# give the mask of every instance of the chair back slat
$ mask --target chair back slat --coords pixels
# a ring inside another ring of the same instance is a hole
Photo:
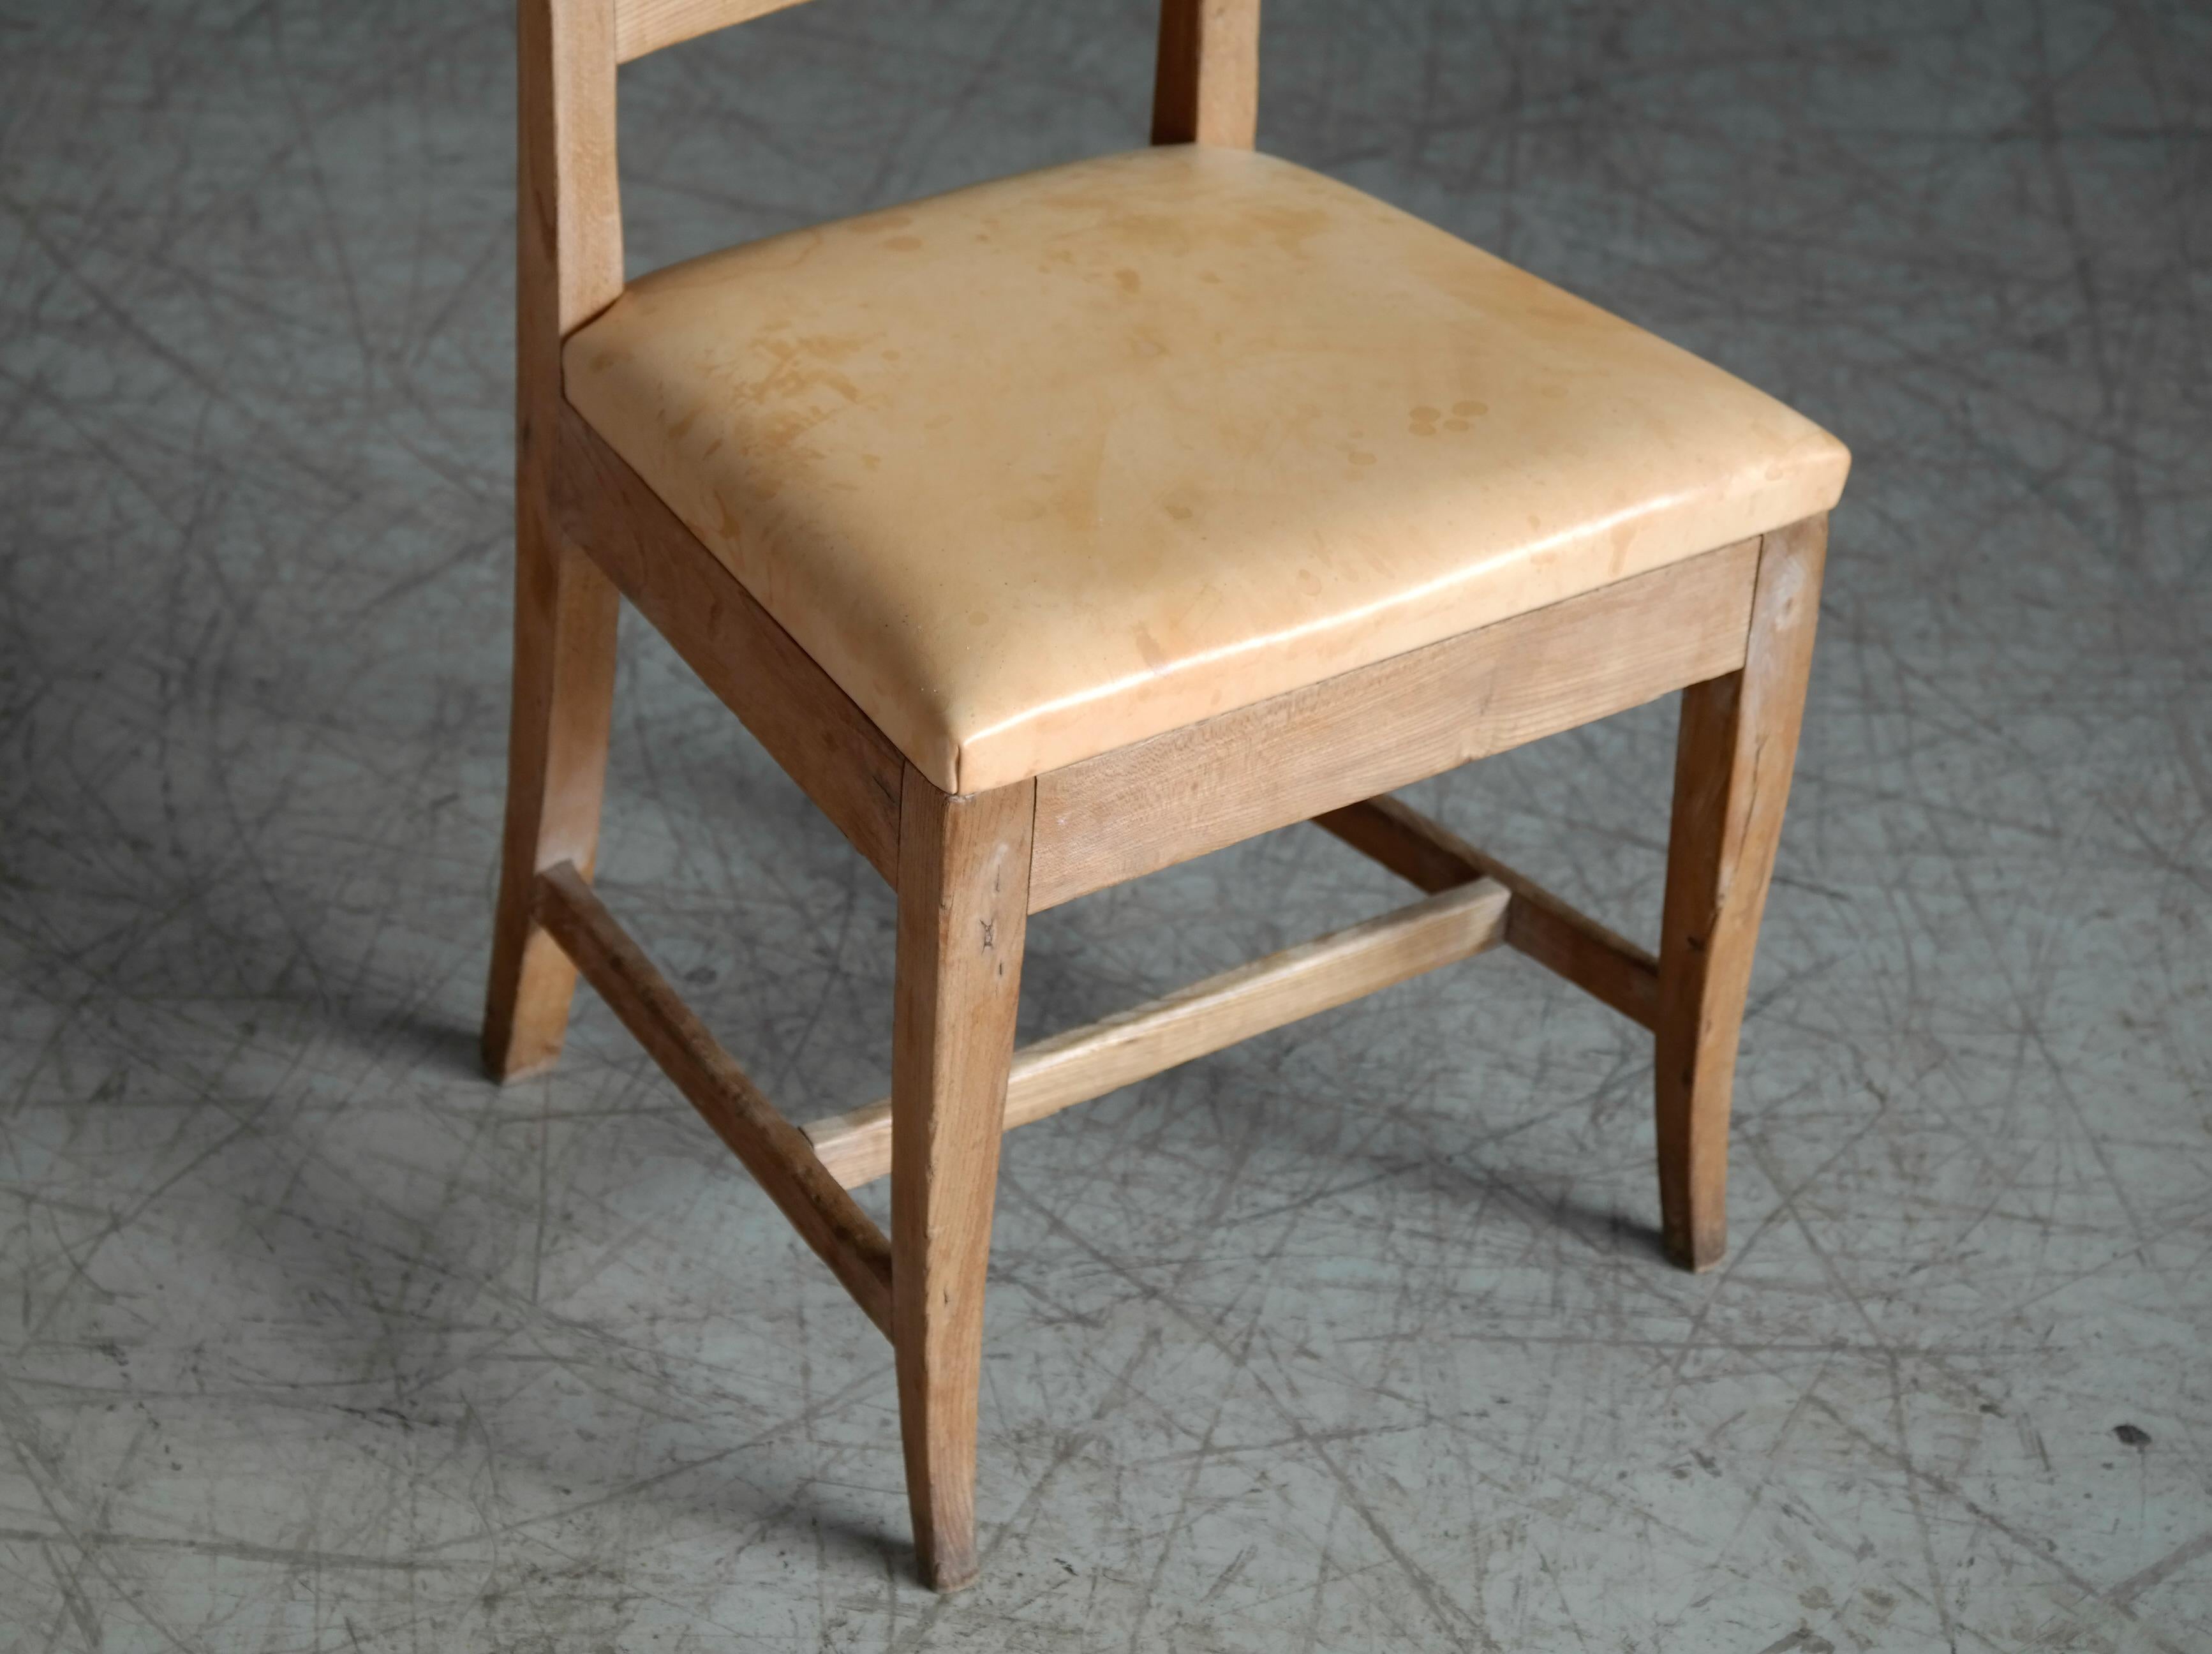
[[[804,0],[616,0],[616,51],[618,62],[627,63],[678,43],[799,3]]]

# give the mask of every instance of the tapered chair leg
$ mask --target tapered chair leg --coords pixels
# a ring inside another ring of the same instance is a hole
[[[575,967],[532,916],[533,885],[538,871],[570,860],[588,877],[595,857],[609,734],[619,605],[617,593],[587,556],[563,541],[526,499],[518,517],[515,635],[507,789],[499,892],[482,1049],[486,1067],[495,1079],[510,1081],[550,1063],[560,1053],[576,978]]]
[[[920,1572],[930,1587],[946,1591],[970,1583],[976,1571],[974,1494],[983,1299],[1003,1116],[1025,936],[1035,799],[1033,782],[968,797],[947,796],[909,766],[902,781],[892,1091],[892,1322],[906,1472]]]
[[[1738,672],[1688,688],[1682,697],[1662,927],[1656,1047],[1656,1099],[1663,1240],[1669,1256],[1682,1267],[1700,1270],[1717,1265],[1727,1250],[1725,1200],[1732,1083],[1757,938],[1798,742],[1818,606],[1827,532],[1824,516],[1765,536],[1756,578],[1746,665]]]

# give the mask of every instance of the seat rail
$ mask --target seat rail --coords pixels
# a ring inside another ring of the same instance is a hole
[[[1746,660],[1753,581],[1762,544],[1756,537],[1040,775],[1030,905],[1033,912],[1353,803],[1737,670]]]

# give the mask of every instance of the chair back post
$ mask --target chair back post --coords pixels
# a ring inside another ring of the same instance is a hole
[[[518,486],[526,511],[547,499],[561,404],[561,348],[563,339],[611,305],[623,289],[623,262],[616,150],[616,0],[518,0],[519,118],[517,314]]]
[[[1162,0],[1151,142],[1156,145],[1190,143],[1251,149],[1255,142],[1259,62],[1259,0]]]

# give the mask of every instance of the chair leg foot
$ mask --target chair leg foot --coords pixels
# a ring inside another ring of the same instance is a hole
[[[977,1572],[974,1499],[983,1300],[1004,1106],[1025,936],[1035,786],[950,798],[909,767],[902,786],[892,1093],[892,1322],[906,1472],[920,1575],[934,1590],[950,1591],[972,1582]]]
[[[1724,1194],[1717,1193],[1711,1196],[1713,1222],[1704,1231],[1678,1231],[1672,1225],[1663,1228],[1662,1243],[1668,1261],[1678,1268],[1693,1274],[1709,1273],[1726,1260],[1727,1243]]]
[[[515,641],[507,800],[500,885],[482,1043],[483,1064],[493,1079],[507,1083],[550,1067],[560,1054],[575,982],[575,968],[531,915],[536,875],[544,867],[570,860],[588,874],[595,857],[611,715],[619,605],[617,592],[586,555],[561,539],[526,502],[518,514]]]
[[[1825,553],[1826,518],[1815,518],[1765,536],[1757,575],[1746,665],[1738,672],[1686,689],[1682,698],[1661,952],[1655,1083],[1663,1247],[1675,1264],[1705,1271],[1722,1262],[1727,1250],[1726,1187],[1733,1078],[1751,970],[1801,727]]]

